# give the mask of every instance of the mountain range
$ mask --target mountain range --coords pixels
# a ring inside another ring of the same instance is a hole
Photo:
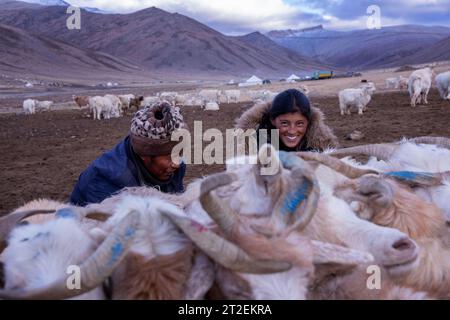
[[[81,11],[81,30],[69,30],[66,26],[68,2],[61,0],[26,0],[35,3],[7,0],[0,0],[0,53],[0,70],[21,70],[50,75],[57,69],[59,75],[83,75],[109,73],[176,75],[220,75],[244,77],[255,74],[261,77],[284,77],[292,73],[308,73],[316,69],[353,70],[386,67],[450,59],[450,28],[441,27],[407,26],[386,27],[379,30],[334,31],[318,26],[301,30],[275,30],[264,34],[256,32],[241,36],[228,36],[186,16],[176,13],[170,13],[154,7],[127,14],[111,14],[97,13],[95,8]]]
[[[6,10],[0,10],[0,23],[18,28],[35,35],[43,36],[63,42],[80,49],[106,53],[121,59],[125,59],[146,69],[162,72],[190,73],[194,72],[214,74],[247,75],[252,72],[261,75],[280,75],[289,72],[299,72],[319,68],[321,64],[277,44],[260,33],[242,37],[227,36],[188,17],[175,13],[169,13],[154,7],[128,14],[98,14],[81,10],[81,30],[70,30],[66,28],[67,15],[63,6],[32,6],[17,8],[16,2],[1,0],[5,3],[1,5]],[[269,45],[261,47],[254,43],[264,42]]]
[[[333,65],[344,68],[359,69],[384,68],[408,64],[424,63],[439,60],[450,60],[450,49],[448,37],[450,37],[450,28],[442,27],[433,27],[413,25],[408,25],[385,27],[378,29],[368,30],[340,31],[328,30],[320,26],[299,30],[278,30],[270,31],[266,35],[277,43],[308,57],[321,61],[326,61]]]
[[[99,52],[79,49],[66,43],[43,36],[32,35],[24,30],[1,24],[0,25],[0,70],[18,73],[40,75],[44,76],[51,75],[69,75],[74,78],[86,78],[93,70],[106,76],[109,73],[113,75],[135,72],[140,68],[130,63],[107,54]]]

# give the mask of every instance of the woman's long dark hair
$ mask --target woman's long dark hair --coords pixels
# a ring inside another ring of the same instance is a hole
[[[304,93],[296,89],[288,89],[278,94],[274,99],[271,106],[267,112],[263,117],[257,131],[261,129],[267,129],[268,134],[267,139],[268,143],[270,143],[270,130],[277,128],[270,122],[280,115],[288,113],[300,112],[308,121],[309,125],[311,121],[312,113],[309,100]],[[296,150],[299,151],[306,151],[307,142],[304,136]],[[280,150],[289,151],[293,151],[293,150],[285,146],[280,139],[279,144]]]

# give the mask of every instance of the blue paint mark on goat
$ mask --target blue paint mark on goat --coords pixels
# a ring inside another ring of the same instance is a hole
[[[293,214],[298,206],[306,199],[307,199],[308,193],[309,192],[312,184],[305,180],[303,183],[294,190],[289,191],[286,196],[284,200],[283,207],[282,205],[281,212],[283,214]]]
[[[386,175],[391,177],[398,178],[404,180],[416,180],[418,176],[419,172],[405,171],[393,171],[395,172],[390,172],[386,173]]]
[[[77,215],[76,214],[72,209],[68,208],[63,208],[56,211],[55,216],[58,218],[76,218]]]
[[[290,169],[297,165],[301,164],[301,160],[296,156],[287,152],[283,151],[279,151],[279,158],[284,168]]]
[[[395,172],[391,172],[385,173],[385,175],[391,177],[406,181],[418,181],[419,179],[423,180],[427,179],[428,180],[433,178],[435,176],[431,173],[423,172],[402,171],[401,171],[393,171]]]
[[[119,258],[123,252],[124,251],[124,247],[122,243],[119,239],[116,239],[116,242],[112,245],[111,250],[111,257],[108,263],[109,266],[113,265]]]
[[[134,237],[136,229],[132,227],[128,227],[125,231],[125,238],[128,239]]]
[[[114,244],[111,247],[111,256],[107,264],[109,266],[111,266],[119,260],[125,249],[124,244],[122,241],[124,240],[126,241],[133,238],[135,234],[136,230],[134,227],[127,227],[124,231],[123,235],[121,236],[116,237]]]

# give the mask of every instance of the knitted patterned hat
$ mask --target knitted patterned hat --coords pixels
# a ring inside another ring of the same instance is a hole
[[[138,155],[145,156],[166,155],[171,153],[173,147],[180,142],[170,140],[173,131],[185,127],[182,116],[178,107],[175,107],[166,101],[162,101],[138,111],[132,119],[130,132],[132,148]]]

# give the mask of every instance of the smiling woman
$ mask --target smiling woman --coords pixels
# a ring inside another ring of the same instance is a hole
[[[324,122],[324,114],[317,108],[311,107],[308,98],[300,91],[296,89],[289,89],[278,94],[272,102],[255,105],[244,113],[237,122],[237,127],[243,129],[255,129],[258,131],[262,129],[268,130],[279,129],[279,149],[285,151],[309,151],[313,150],[322,151],[327,148],[338,146],[337,138],[329,127]],[[271,142],[269,136],[266,138]]]
[[[307,131],[309,124],[311,121],[311,110],[308,98],[301,92],[295,89],[289,89],[277,95],[274,99],[271,107],[263,119],[260,128],[269,129],[273,129],[274,128],[279,130],[280,144],[280,149],[286,151],[306,150],[306,139],[303,139]]]

